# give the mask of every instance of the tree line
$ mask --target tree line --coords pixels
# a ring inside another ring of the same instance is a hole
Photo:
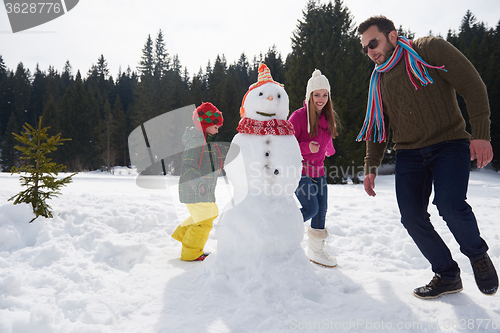
[[[101,55],[84,76],[78,69],[75,75],[69,59],[60,73],[53,66],[44,71],[37,66],[33,74],[20,62],[15,70],[7,69],[0,54],[0,134],[1,146],[0,165],[4,172],[20,164],[19,153],[13,148],[16,143],[12,133],[19,133],[26,122],[35,126],[42,115],[43,126],[50,126],[50,132],[72,139],[56,150],[52,157],[55,162],[65,164],[69,171],[108,170],[114,166],[130,166],[127,139],[132,130],[146,121],[164,113],[191,104],[199,105],[203,102],[211,102],[223,112],[225,121],[217,140],[230,142],[236,133],[242,99],[250,84],[257,82],[258,66],[262,61],[270,68],[273,78],[284,85],[290,99],[290,112],[302,107],[307,81],[316,67],[329,78],[334,107],[339,116],[342,127],[339,137],[334,142],[337,153],[326,160],[328,182],[344,182],[362,172],[365,144],[355,140],[365,116],[369,80],[374,64],[360,52],[361,46],[351,14],[341,0],[336,0],[325,4],[311,0],[306,6],[291,38],[293,51],[284,58],[274,46],[250,60],[244,53],[231,65],[223,55],[218,55],[212,65],[209,61],[205,68],[192,76],[183,68],[177,55],[171,56],[168,52],[164,35],[160,29],[154,40],[148,35],[135,71],[129,67],[114,77],[110,75],[106,59]],[[445,38],[465,54],[478,70],[488,89],[492,116],[492,143],[495,154],[493,165],[500,170],[500,23],[494,28],[488,28],[468,11],[463,18],[458,32],[449,30]],[[400,27],[399,33],[411,39],[415,34]],[[390,163],[394,155],[389,145],[385,160]],[[467,118],[464,101],[459,97],[459,104]]]

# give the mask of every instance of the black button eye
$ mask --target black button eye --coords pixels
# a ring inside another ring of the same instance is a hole
[[[281,96],[279,93],[277,97],[280,98]]]
[[[264,94],[261,92],[260,91],[259,96],[262,96]]]

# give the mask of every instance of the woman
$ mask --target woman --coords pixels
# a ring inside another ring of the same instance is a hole
[[[337,116],[333,108],[330,96],[330,86],[327,78],[319,70],[315,70],[307,85],[304,106],[291,114],[289,121],[293,124],[296,137],[299,143],[303,159],[303,166],[301,179],[295,193],[302,206],[301,211],[305,222],[311,218],[311,224],[308,228],[308,257],[311,261],[324,266],[333,267],[337,265],[336,258],[327,253],[325,249],[325,241],[328,235],[325,225],[325,220],[327,208],[327,185],[324,167],[325,156],[332,156],[335,152],[332,141],[338,134],[337,129],[338,125]]]

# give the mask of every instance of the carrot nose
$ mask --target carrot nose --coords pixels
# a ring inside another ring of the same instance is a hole
[[[272,95],[271,97],[270,95],[268,98],[269,101],[272,101],[273,99]]]

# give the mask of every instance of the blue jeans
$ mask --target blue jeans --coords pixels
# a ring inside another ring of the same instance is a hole
[[[295,193],[302,207],[301,210],[304,222],[311,219],[311,227],[314,229],[324,229],[327,207],[327,187],[326,176],[322,176],[317,178],[312,178],[305,175],[302,175],[297,189]]]
[[[402,223],[422,253],[431,264],[433,271],[445,277],[453,277],[460,273],[458,265],[453,259],[447,246],[435,230],[430,221],[430,216],[427,210],[432,189],[434,184],[434,198],[433,202],[449,229],[460,246],[460,251],[472,260],[478,259],[488,249],[487,245],[480,235],[476,219],[472,210],[466,201],[469,177],[470,159],[469,141],[465,140],[452,140],[415,150],[397,150],[396,157],[396,192]]]

